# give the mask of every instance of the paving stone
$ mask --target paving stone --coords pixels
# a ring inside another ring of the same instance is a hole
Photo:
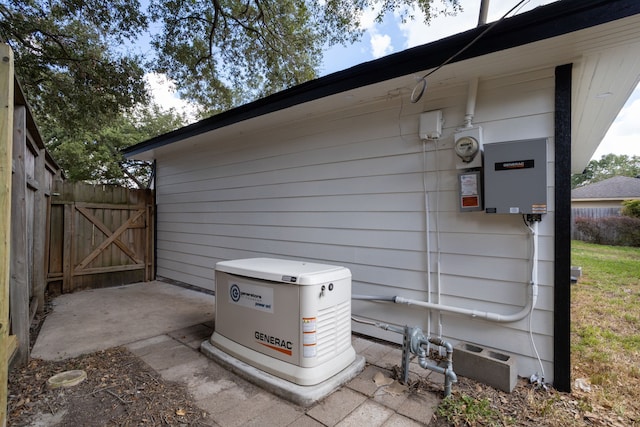
[[[398,414],[393,414],[383,425],[383,427],[417,427],[424,426],[424,424],[415,421],[411,419]]]
[[[354,336],[352,334],[352,345],[356,353],[360,354],[363,351],[367,348],[374,344],[373,343],[373,342],[360,337]]]
[[[348,388],[341,388],[307,411],[307,415],[327,426],[333,426],[359,406],[366,400],[367,397]]]
[[[383,368],[391,370],[395,366],[402,367],[402,348],[393,348],[383,356],[377,361],[376,361],[375,365]]]
[[[381,373],[387,377],[391,375],[390,371],[378,367],[373,365],[369,365],[355,378],[345,385],[351,389],[359,392],[369,397],[373,397],[378,388],[373,379],[376,373]]]
[[[196,352],[192,349],[172,339],[171,341],[167,341],[144,348],[147,350],[152,350],[138,356],[155,370],[160,371],[175,366],[192,361],[200,357],[200,354]]]
[[[401,404],[397,411],[397,413],[405,416],[419,423],[428,424],[431,422],[436,409],[441,399],[432,393],[422,392],[409,395],[407,399]]]
[[[366,358],[367,363],[375,364],[384,357],[391,352],[394,348],[388,345],[383,344],[374,342],[373,344],[369,346],[359,353]]]
[[[170,332],[168,335],[178,341],[186,345],[198,351],[203,340],[209,339],[214,330],[203,324],[198,324],[189,327]]]
[[[363,427],[361,426],[373,427],[382,426],[394,413],[392,410],[370,400],[367,400],[336,425],[338,427]]]
[[[199,372],[205,370],[210,364],[210,360],[203,356],[194,352],[195,356],[184,363],[168,367],[157,372],[166,380],[187,384],[191,384],[194,379],[202,376]]]
[[[399,394],[390,392],[388,390],[390,386],[383,386],[378,389],[375,393],[373,397],[374,401],[396,411],[400,406],[406,400],[408,396],[408,391],[405,391]]]
[[[197,406],[213,415],[223,413],[239,403],[238,402],[249,400],[258,395],[264,392],[262,389],[230,373],[228,373],[218,378],[213,378],[210,376],[204,376],[202,383],[190,390],[196,399]]]
[[[273,403],[265,410],[261,412],[254,418],[242,425],[248,427],[281,426],[290,425],[300,418],[304,416],[304,410],[300,407],[283,400],[279,399]]]
[[[250,398],[236,399],[233,406],[222,412],[218,412],[210,413],[211,418],[222,427],[227,427],[244,426],[267,411],[272,407],[278,404],[279,399],[263,391]],[[285,425],[290,423],[298,417],[293,417],[283,424]],[[267,425],[265,422],[261,425]]]
[[[289,426],[296,427],[325,427],[325,424],[323,424],[315,420],[311,417],[307,415],[305,415],[293,421]]]

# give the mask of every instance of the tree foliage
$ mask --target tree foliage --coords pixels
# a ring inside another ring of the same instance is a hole
[[[142,106],[129,113],[121,114],[109,123],[92,132],[76,133],[73,138],[67,140],[62,138],[50,146],[54,156],[61,164],[67,165],[66,172],[74,180],[96,183],[117,184],[128,187],[147,188],[151,177],[151,166],[147,163],[123,158],[121,150],[142,141],[171,131],[186,124],[186,117],[173,110],[164,110],[154,103],[148,106]],[[64,135],[66,131],[62,130],[60,134]]]
[[[117,149],[155,135],[140,133],[133,111],[136,106],[149,104],[149,96],[143,77],[146,72],[162,72],[175,82],[181,96],[200,105],[202,115],[211,114],[301,83],[316,77],[324,49],[333,44],[353,42],[363,33],[360,24],[363,11],[376,10],[378,22],[388,13],[396,13],[404,20],[413,19],[420,11],[428,22],[435,14],[460,11],[459,0],[239,0],[149,0],[148,9],[144,11],[139,0],[4,0],[0,5],[0,35],[15,51],[15,68],[44,138],[69,178],[76,180],[112,180],[117,178],[122,160]],[[144,58],[129,52],[141,36],[149,37],[150,24],[154,30],[150,41],[156,56]],[[145,110],[160,114],[158,121],[166,119],[156,107]]]
[[[634,177],[640,175],[640,156],[633,156],[609,154],[602,156],[600,160],[591,160],[585,169],[581,174],[576,174],[572,175],[572,188],[575,188],[607,179],[616,176],[625,176]]]
[[[353,42],[361,35],[360,20],[364,10],[375,9],[379,21],[389,12],[399,11],[403,19],[412,19],[419,9],[429,21],[435,13],[431,0],[412,1],[408,0],[344,0],[314,1],[292,0],[215,1],[209,2],[151,0],[151,19],[162,24],[162,29],[153,39],[152,43],[158,53],[154,71],[166,74],[180,84],[181,94],[201,106],[204,114],[210,114],[273,93],[309,80],[315,77],[322,58],[322,49],[332,44]],[[442,0],[446,11],[459,10],[458,0]]]
[[[110,120],[121,112],[147,101],[147,94],[143,80],[144,70],[139,57],[123,53],[116,48],[126,40],[134,40],[147,26],[147,17],[141,12],[139,1],[121,0],[108,1],[98,0],[38,0],[23,1],[11,0],[0,4],[0,34],[15,52],[15,69],[26,93],[30,104],[46,137],[51,128],[72,130],[79,129],[91,130]]]
[[[640,200],[626,200],[622,202],[623,207],[622,212],[623,215],[631,217],[640,219]]]

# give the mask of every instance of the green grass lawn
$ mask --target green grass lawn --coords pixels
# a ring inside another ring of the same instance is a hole
[[[571,288],[571,351],[572,381],[580,380],[584,388],[576,388],[570,393],[537,390],[527,383],[522,383],[510,394],[486,387],[465,383],[464,378],[455,386],[451,397],[439,405],[438,414],[443,421],[440,425],[481,426],[538,426],[579,427],[587,425],[600,426],[640,426],[640,248],[605,246],[572,241],[572,265],[582,267],[582,278]]]
[[[586,379],[593,385],[588,401],[592,404],[611,410],[629,424],[640,423],[640,248],[605,246],[572,241],[572,265],[582,267],[583,276],[572,288],[572,335],[571,339],[572,359],[572,377]]]

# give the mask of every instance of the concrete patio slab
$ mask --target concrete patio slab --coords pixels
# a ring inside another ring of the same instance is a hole
[[[32,357],[47,360],[59,360],[129,343],[213,320],[214,314],[214,296],[159,281],[110,288],[96,289],[58,296],[53,302],[54,310],[47,317],[32,351]]]

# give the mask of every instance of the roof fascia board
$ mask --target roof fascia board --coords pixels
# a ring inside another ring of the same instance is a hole
[[[126,157],[132,157],[138,154],[214,130],[328,96],[437,67],[466,46],[486,29],[490,23],[452,36],[349,68],[296,86],[226,111],[195,123],[137,144],[122,150]],[[640,13],[640,1],[634,0],[562,0],[504,20],[454,59],[451,63],[473,58],[588,28],[634,15]]]

